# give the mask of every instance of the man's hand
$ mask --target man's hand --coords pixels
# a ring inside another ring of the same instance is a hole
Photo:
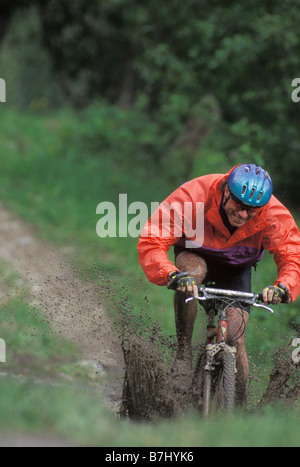
[[[187,273],[177,271],[169,274],[169,279],[170,281],[167,287],[172,290],[177,290],[183,293],[189,294],[193,294],[194,298],[198,298],[198,286],[196,280]]]
[[[289,292],[287,288],[287,287],[280,283],[279,282],[278,286],[269,286],[263,289],[263,303],[266,304],[272,304],[289,303],[290,301]]]

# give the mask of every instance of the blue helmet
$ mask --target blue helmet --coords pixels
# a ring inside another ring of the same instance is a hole
[[[269,202],[273,191],[273,187],[271,179],[268,173],[260,167],[253,164],[241,164],[234,169],[230,174],[228,180],[228,186],[230,191],[233,195],[236,198],[244,204],[253,207],[263,207]]]

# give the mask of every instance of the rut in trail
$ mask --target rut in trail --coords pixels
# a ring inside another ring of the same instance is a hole
[[[114,333],[111,323],[106,314],[99,291],[99,287],[91,281],[83,281],[79,279],[77,274],[64,258],[64,252],[56,249],[52,246],[37,238],[35,228],[19,219],[0,205],[0,255],[19,275],[23,283],[29,286],[31,303],[41,307],[45,313],[45,317],[59,335],[77,343],[83,358],[101,365],[107,374],[114,377],[114,388],[108,388],[114,392],[121,394],[121,389],[123,374],[123,357],[122,350],[117,337]]]

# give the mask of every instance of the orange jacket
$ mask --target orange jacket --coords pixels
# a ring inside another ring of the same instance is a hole
[[[265,248],[273,254],[277,267],[278,275],[275,285],[280,282],[289,288],[291,301],[295,301],[300,292],[300,232],[290,212],[273,196],[268,204],[257,212],[256,216],[250,219],[231,235],[225,226],[219,211],[223,193],[222,188],[230,173],[224,174],[213,174],[200,177],[186,183],[180,187],[165,200],[151,217],[145,227],[138,242],[139,261],[149,281],[158,285],[165,286],[168,282],[168,274],[177,269],[169,258],[168,253],[171,246],[177,244],[188,248],[192,247],[195,252],[213,257],[223,264],[235,267],[254,265],[259,261]],[[204,220],[204,237],[197,231],[196,224],[199,218]],[[200,209],[205,210],[201,218]]]

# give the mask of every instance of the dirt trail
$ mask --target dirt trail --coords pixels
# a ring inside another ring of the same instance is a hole
[[[123,372],[123,358],[122,351],[100,299],[98,288],[95,283],[81,281],[74,270],[65,260],[63,251],[57,250],[52,246],[41,240],[37,239],[34,227],[19,219],[0,205],[0,255],[19,275],[22,281],[29,286],[31,293],[31,300],[34,304],[42,307],[55,330],[63,337],[76,342],[82,350],[83,359],[90,361],[102,368],[114,381],[108,391],[118,393],[121,389],[121,383]]]

